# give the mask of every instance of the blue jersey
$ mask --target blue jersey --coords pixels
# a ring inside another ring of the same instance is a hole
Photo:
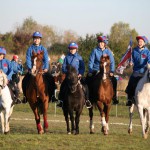
[[[28,49],[26,53],[26,60],[27,68],[30,69],[32,68],[32,61],[31,63],[32,51],[34,51],[35,53],[39,53],[43,51],[44,51],[43,64],[43,69],[49,69],[49,68],[48,53],[46,48],[44,46],[40,45],[39,46],[31,45]]]
[[[101,50],[98,46],[97,48],[96,48],[92,51],[90,55],[88,67],[89,67],[89,71],[91,74],[94,70],[97,71],[98,71],[100,67],[100,59],[102,55],[108,55],[110,59],[110,71],[113,73],[115,69],[115,63],[114,58],[112,52],[108,49]]]
[[[19,73],[22,74],[23,73],[23,69],[22,65],[19,64],[15,61],[11,61],[11,63],[13,70],[14,75],[15,74]]]
[[[12,79],[13,71],[13,69],[10,61],[6,59],[2,59],[1,61],[0,59],[0,69],[4,71],[3,72],[7,75],[7,79],[10,80]]]
[[[144,73],[146,70],[146,66],[148,62],[150,65],[150,52],[148,48],[146,47],[143,48],[145,49],[140,50],[139,47],[135,47],[132,52],[132,60],[134,65],[133,67],[133,71],[139,73]]]
[[[73,54],[69,53],[68,54],[64,59],[64,61],[62,67],[62,72],[65,73],[67,72],[67,67],[66,69],[67,65],[71,65],[71,66],[75,67],[78,73],[79,74],[83,75],[85,71],[85,67],[84,62],[81,56],[77,53]]]

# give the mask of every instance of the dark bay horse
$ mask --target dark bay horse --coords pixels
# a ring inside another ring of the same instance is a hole
[[[110,79],[109,75],[110,71],[110,61],[109,56],[102,56],[100,59],[100,70],[96,74],[89,78],[88,76],[87,78],[87,82],[89,89],[89,98],[92,104],[96,104],[100,112],[102,127],[102,131],[106,136],[108,133],[109,128],[108,126],[109,114],[111,106],[111,103],[113,95],[113,86]],[[90,133],[94,133],[93,115],[93,108],[92,106],[89,110],[90,122]]]
[[[51,89],[56,85],[52,76],[49,77],[49,75],[47,76],[48,73],[44,73],[42,68],[43,64],[43,58],[44,52],[38,53],[32,52],[32,59],[31,57],[32,63],[32,67],[31,72],[29,76],[30,76],[27,82],[29,83],[26,86],[26,97],[35,116],[36,124],[39,135],[47,131],[48,129],[47,113],[48,107],[48,103],[51,98],[54,89]],[[44,131],[40,121],[40,114],[43,114],[44,126]]]
[[[63,105],[63,110],[67,127],[67,133],[70,134],[79,134],[79,124],[81,112],[82,112],[85,101],[85,98],[83,90],[81,85],[78,79],[78,74],[75,68],[69,65],[67,67],[67,72],[65,80],[66,84],[66,89],[67,87],[65,94]],[[71,131],[70,133],[69,120],[68,115],[70,115],[71,125]],[[74,111],[75,113],[75,119],[74,116]]]

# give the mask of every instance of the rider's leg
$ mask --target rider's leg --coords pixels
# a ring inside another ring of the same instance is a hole
[[[82,87],[85,97],[85,104],[87,108],[91,108],[92,106],[92,105],[89,99],[89,91],[88,87],[86,83],[86,79],[82,78],[81,81]]]
[[[114,94],[112,99],[113,101],[114,106],[115,105],[119,103],[119,102],[117,98],[117,79],[113,76],[111,77],[110,78],[113,85],[113,90]]]
[[[64,96],[65,96],[67,86],[66,88],[66,81],[65,78],[60,87],[60,91],[58,96],[59,102],[57,105],[57,107],[62,107],[63,105]]]
[[[137,77],[131,76],[129,80],[129,81],[128,85],[125,91],[127,94],[127,101],[126,106],[131,106],[132,104],[133,102],[134,104],[135,98],[134,100],[136,85],[137,87],[138,82],[141,78],[142,77]]]

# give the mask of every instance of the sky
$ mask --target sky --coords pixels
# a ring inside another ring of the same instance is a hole
[[[21,25],[26,18],[31,17],[39,24],[52,26],[56,28],[61,31],[70,30],[76,32],[79,36],[83,36],[83,37],[87,34],[95,34],[101,32],[105,34],[110,34],[110,30],[114,23],[122,22],[129,24],[131,29],[135,29],[140,35],[145,35],[150,41],[150,0],[0,0],[0,33],[5,34],[3,33],[9,32],[15,30],[16,26]]]

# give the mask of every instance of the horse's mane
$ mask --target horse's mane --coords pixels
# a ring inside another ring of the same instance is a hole
[[[6,86],[8,81],[6,74],[2,71],[4,70],[0,70],[1,77],[3,77],[3,86]]]

